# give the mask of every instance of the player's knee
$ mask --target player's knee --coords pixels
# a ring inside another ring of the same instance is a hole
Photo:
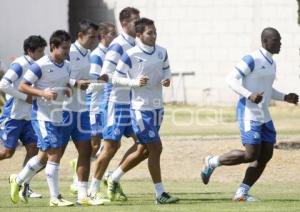
[[[15,150],[11,149],[3,149],[5,150],[1,151],[2,158],[5,159],[11,158],[14,154]]]
[[[247,151],[244,155],[244,161],[247,163],[253,162],[257,160],[257,155],[253,153],[247,153]]]

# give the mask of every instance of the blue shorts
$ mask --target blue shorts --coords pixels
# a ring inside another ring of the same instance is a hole
[[[106,140],[120,141],[123,135],[127,137],[131,137],[134,133],[132,127],[130,113],[130,105],[128,104],[121,104],[110,102],[108,104],[106,117],[104,119],[106,120],[102,123],[106,123],[104,128],[103,131],[103,138]]]
[[[101,138],[103,137],[102,132],[103,125],[101,113],[97,114],[90,114],[91,133],[91,136],[97,136]]]
[[[19,138],[23,145],[26,145],[32,143],[37,143],[37,136],[36,136],[32,126],[31,121],[24,120],[20,120],[12,119],[8,118],[8,119],[4,121],[5,123],[3,131],[2,129],[1,138],[4,142],[4,146],[9,149],[15,149],[17,146]]]
[[[157,109],[153,110],[145,111],[135,110],[131,110],[132,124],[134,132],[138,138],[138,142],[142,144],[146,144],[160,141],[160,138],[159,131],[163,118],[164,113],[164,109]]]
[[[63,111],[63,116],[62,133],[63,131],[62,137],[62,141],[63,145],[66,145],[70,139],[70,136],[74,142],[82,141],[86,141],[90,142],[91,136],[91,129],[89,117],[89,113],[88,111],[80,112],[67,111]]]
[[[51,148],[59,148],[62,146],[61,135],[62,137],[61,125],[56,124],[51,122],[38,120],[32,120],[32,125],[35,132],[38,138],[37,146],[40,150],[45,151]]]
[[[255,145],[256,144],[260,144],[263,142],[274,144],[276,143],[276,131],[275,129],[272,121],[266,122],[268,123],[263,123],[255,121],[248,121],[248,123],[245,122],[241,123],[240,121],[240,130],[242,142],[244,144],[251,144]],[[246,123],[247,124],[249,125],[245,127]]]

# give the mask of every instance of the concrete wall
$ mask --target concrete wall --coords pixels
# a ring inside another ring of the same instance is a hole
[[[263,28],[269,26],[277,28],[282,36],[282,44],[281,53],[274,57],[277,62],[278,75],[274,86],[285,92],[292,91],[300,92],[299,69],[299,56],[300,34],[299,26],[297,24],[297,12],[298,6],[296,0],[179,0],[124,0],[120,1],[114,0],[105,0],[106,4],[115,6],[115,16],[124,7],[130,5],[140,9],[141,15],[151,18],[155,20],[158,32],[158,43],[168,49],[171,66],[174,72],[178,72],[195,71],[196,75],[193,77],[186,77],[185,82],[187,99],[188,103],[201,104],[222,104],[229,105],[234,104],[237,97],[227,86],[224,82],[225,75],[230,71],[237,61],[247,53],[256,50],[260,45],[260,34]],[[170,91],[166,91],[166,99],[183,101],[182,83],[177,83],[178,79],[174,78],[175,89],[173,98]]]
[[[23,54],[23,43],[24,39],[33,34],[40,35],[44,37],[48,41],[50,36],[54,30],[61,29],[68,30],[68,0],[53,0],[49,1],[45,0],[0,0],[0,27],[1,31],[0,36],[0,57],[7,66],[12,58]]]

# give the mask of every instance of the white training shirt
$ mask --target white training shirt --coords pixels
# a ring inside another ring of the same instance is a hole
[[[268,108],[271,99],[279,100],[283,101],[284,97],[284,94],[276,90],[272,87],[274,80],[276,76],[276,64],[272,57],[272,54],[263,48],[260,49],[248,55],[244,56],[240,62],[236,65],[234,69],[227,77],[227,82],[232,89],[240,95],[240,99],[238,105],[238,120],[245,120],[245,129],[250,128],[249,121],[257,121],[263,123],[265,123],[271,120],[271,116]],[[253,93],[263,93],[263,99],[261,103],[257,104],[251,102],[248,98]],[[239,83],[241,79],[242,83]]]
[[[0,90],[11,96],[10,97],[5,104],[3,113],[8,117],[19,120],[31,120],[32,105],[26,102],[27,94],[22,93],[18,89],[19,85],[22,80],[23,76],[29,67],[30,65],[34,63],[33,59],[27,55],[19,57],[13,61],[9,69],[5,73],[3,77],[0,82]]]
[[[88,110],[86,106],[86,91],[81,89],[77,87],[74,87],[76,80],[85,79],[90,79],[89,75],[90,67],[90,50],[86,49],[80,45],[78,41],[77,41],[71,45],[70,50],[69,58],[70,64],[71,69],[70,84],[72,87],[73,96],[64,102],[64,110],[78,112],[83,112]]]
[[[156,45],[153,47],[147,46],[143,44],[137,38],[137,45],[126,52],[121,58],[117,66],[115,74],[114,73],[113,83],[119,84],[123,84],[121,78],[126,79],[128,76],[130,79],[128,85],[132,87],[131,108],[138,110],[148,110],[164,108],[163,107],[162,88],[161,81],[167,79],[171,79],[171,73],[169,65],[167,52],[165,48]],[[139,83],[140,76],[146,76],[149,78],[147,86],[138,87]]]
[[[124,53],[126,51],[131,48],[135,46],[135,38],[132,37],[123,32],[119,35],[119,36],[114,39],[110,45],[106,54],[102,70],[102,74],[107,74],[111,77],[114,73],[116,69],[116,67],[121,57]],[[130,104],[130,88],[118,85],[113,85],[110,92],[110,88],[107,84],[104,90],[104,98],[108,98],[109,96],[109,101],[114,102],[125,104]]]
[[[29,84],[33,84],[37,88],[43,90],[49,88],[57,93],[57,99],[54,101],[46,101],[41,98],[43,97],[37,97],[33,102],[33,107],[32,120],[38,120],[47,121],[55,123],[62,123],[62,104],[65,98],[65,90],[69,81],[71,72],[69,63],[66,59],[62,64],[56,64],[51,60],[50,56],[46,55],[40,59],[34,64],[29,67],[24,76],[24,80]]]

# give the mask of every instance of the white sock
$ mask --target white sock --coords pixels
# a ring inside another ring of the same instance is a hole
[[[97,180],[99,179],[93,177],[90,185],[89,193],[92,194],[97,194],[95,193],[100,192],[100,188],[101,180]]]
[[[77,182],[78,190],[78,200],[80,200],[86,198],[87,198],[88,182],[83,181],[79,181]]]
[[[219,157],[220,156],[213,156],[210,160],[209,158],[209,163],[212,168],[216,168],[216,167],[220,166]]]
[[[51,198],[57,198],[59,194],[59,176],[58,178],[59,172],[59,166],[60,164],[55,162],[49,161],[48,161],[46,166],[45,171],[46,176]]]
[[[119,182],[121,177],[126,173],[120,168],[122,167],[118,167],[112,174],[111,176],[113,181],[115,182]]]
[[[240,194],[240,193],[244,194],[248,194],[249,191],[251,187],[249,185],[242,183],[238,189],[236,193],[236,194]]]
[[[16,178],[16,182],[20,185],[24,182],[28,183],[37,172],[38,171],[43,167],[43,164],[41,164],[39,159],[36,155],[29,160],[21,171]]]
[[[156,196],[157,198],[161,196],[163,192],[165,192],[163,184],[161,182],[159,183],[154,184]]]

